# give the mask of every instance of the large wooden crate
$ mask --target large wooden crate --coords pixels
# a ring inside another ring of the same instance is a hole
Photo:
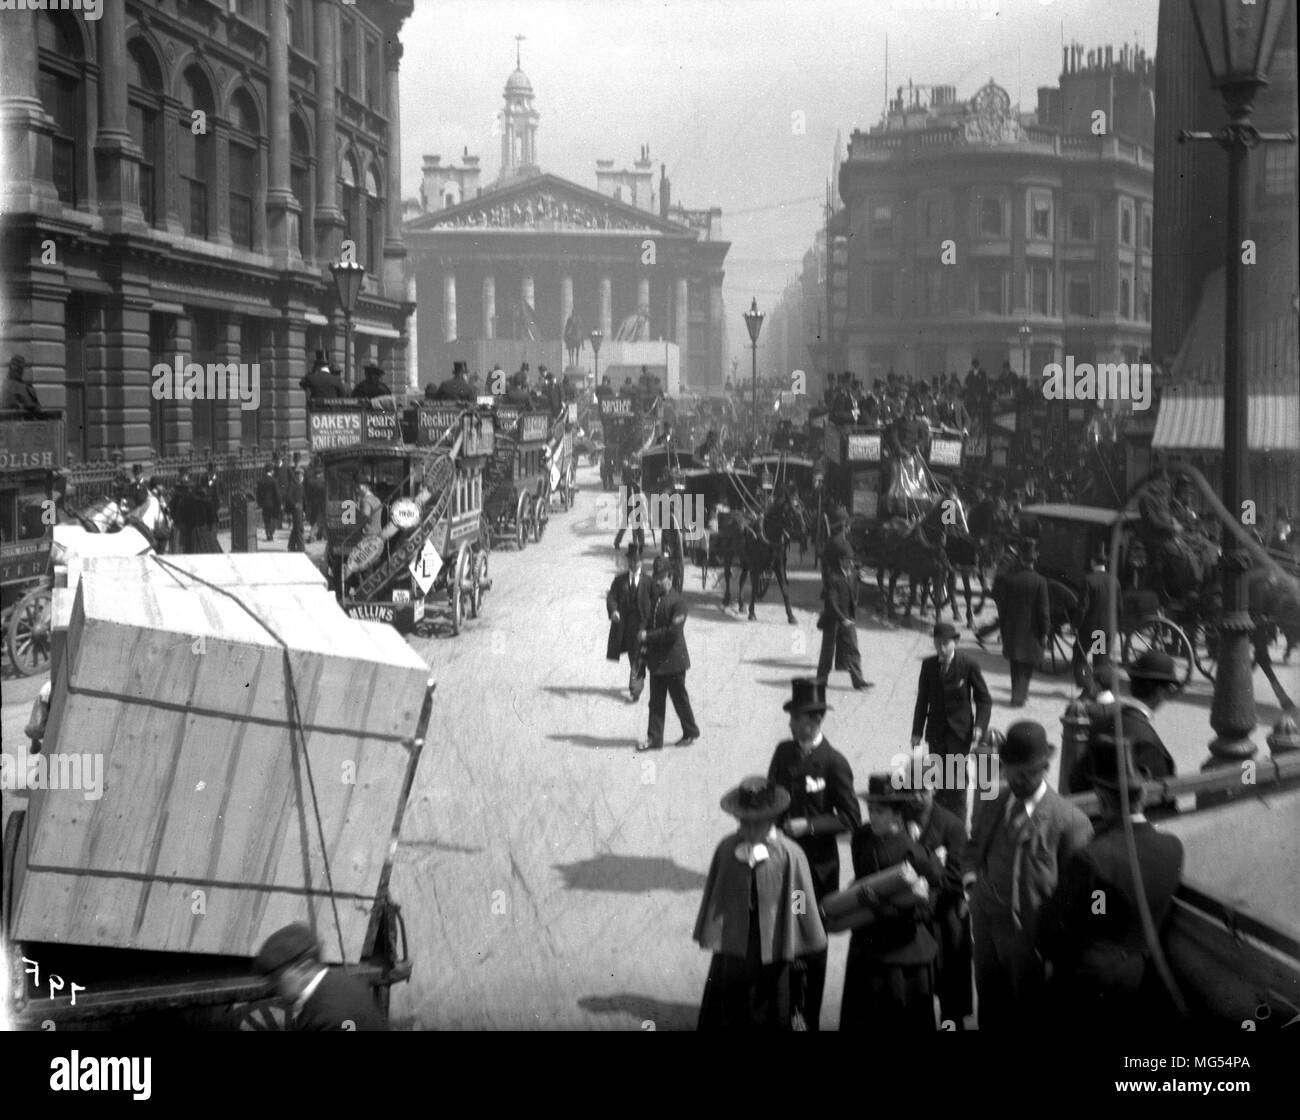
[[[64,670],[56,674],[45,748],[48,755],[102,754],[103,795],[95,801],[79,788],[31,791],[14,898],[14,935],[22,940],[162,951],[250,956],[270,933],[293,920],[314,923],[329,961],[357,960],[365,951],[373,906],[409,787],[417,727],[427,691],[428,667],[387,625],[349,620],[323,587],[233,587],[229,590],[284,641],[304,734],[292,737],[285,649],[249,614],[226,595],[161,572],[143,557],[134,579],[119,571],[83,574],[68,631]],[[342,945],[328,893],[326,860],[332,875]]]

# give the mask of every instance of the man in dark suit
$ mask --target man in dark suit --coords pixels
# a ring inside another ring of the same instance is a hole
[[[1159,650],[1148,650],[1139,656],[1128,669],[1130,696],[1119,699],[1121,725],[1125,741],[1131,750],[1133,763],[1149,779],[1161,780],[1176,776],[1175,762],[1151,722],[1155,713],[1167,700],[1178,694],[1181,688],[1172,658]],[[1072,794],[1091,789],[1089,752],[1085,751],[1070,772],[1069,779]],[[1097,710],[1092,719],[1092,732],[1097,733],[1113,733],[1113,708],[1108,705]]]
[[[977,801],[970,840],[963,858],[963,876],[971,911],[979,1026],[981,1030],[1000,1031],[1022,1030],[1041,1010],[1044,970],[1035,946],[1040,910],[1056,889],[1061,867],[1092,838],[1092,825],[1080,811],[1047,786],[1046,777],[1054,750],[1040,724],[1026,721],[1012,725],[999,752],[1000,768],[1009,786],[994,799]]]
[[[1118,619],[1117,607],[1120,595],[1119,580],[1106,570],[1106,555],[1103,548],[1094,556],[1091,569],[1086,575],[1078,604],[1075,625],[1076,640],[1072,656],[1075,685],[1091,697],[1097,692],[1092,674],[1105,657],[1114,658],[1117,650],[1116,635],[1111,631],[1112,617]],[[1096,650],[1100,636],[1102,649]]]
[[[634,543],[628,545],[626,556],[627,569],[615,577],[607,594],[606,603],[610,625],[607,643],[607,660],[616,661],[625,653],[629,661],[629,693],[633,703],[638,700],[644,686],[646,669],[637,638],[643,620],[649,613],[649,582],[642,573],[641,549]]]
[[[434,395],[435,399],[445,401],[457,401],[472,402],[476,400],[477,395],[473,387],[468,380],[468,367],[466,361],[453,361],[453,375],[439,385]]]
[[[948,759],[961,755],[962,763],[955,767],[961,786],[945,781],[934,799],[965,824],[967,812],[966,770],[965,761],[977,731],[982,742],[987,733],[992,706],[991,697],[979,667],[971,658],[957,652],[958,631],[952,623],[941,621],[934,626],[933,634],[936,656],[925,658],[921,666],[910,742],[915,749],[924,740],[943,761],[942,773],[946,776],[953,765]]]
[[[343,398],[347,396],[346,387],[341,377],[330,369],[324,351],[316,351],[312,372],[300,380],[300,386],[307,391],[310,400]]]
[[[261,947],[254,961],[256,969],[268,977],[284,1000],[291,1003],[290,1028],[297,1031],[388,1031],[387,1017],[376,1005],[367,987],[340,968],[329,968],[322,964],[319,944],[307,925],[295,922],[273,933]]]
[[[847,760],[822,735],[822,721],[827,710],[824,681],[799,677],[792,681],[792,697],[785,705],[793,738],[778,743],[768,768],[768,781],[788,791],[791,801],[783,826],[785,833],[798,842],[807,857],[812,874],[817,903],[838,890],[840,877],[838,835],[852,832],[861,825],[861,811],[854,788],[852,772]],[[808,1029],[817,1029],[825,981],[827,959],[825,951],[808,959],[806,1001]]]
[[[380,365],[370,364],[364,368],[364,380],[353,389],[352,398],[372,400],[381,397],[392,395],[392,390],[386,383],[384,379],[384,371]]]
[[[1128,792],[1127,807],[1120,791],[1121,754],[1112,735],[1093,734],[1086,754],[1089,785],[1096,791],[1102,818],[1093,841],[1062,866],[1057,891],[1042,909],[1037,942],[1043,957],[1052,964],[1052,1010],[1075,1027],[1158,1025],[1169,1004],[1161,992],[1141,919],[1123,819],[1126,812],[1130,818],[1141,886],[1157,938],[1169,914],[1181,875],[1185,851],[1178,838],[1158,832],[1143,816],[1144,780],[1126,746],[1121,758]],[[1097,907],[1098,896],[1106,902],[1103,910]]]
[[[637,745],[637,751],[662,749],[665,717],[666,699],[671,696],[675,712],[682,726],[683,733],[676,746],[691,746],[700,736],[686,688],[685,675],[690,663],[684,632],[687,608],[679,593],[671,589],[673,573],[667,558],[657,557],[653,566],[654,586],[637,636],[639,645],[644,649],[645,663],[650,675],[649,722],[646,739]]]
[[[1050,600],[1047,581],[1033,569],[1037,556],[1036,543],[1027,537],[1021,544],[1019,562],[1016,570],[995,580],[993,594],[998,609],[1004,657],[1010,662],[1011,698],[1008,706],[1014,708],[1023,707],[1027,700],[1029,687],[1035,668],[1041,660],[1051,628]]]
[[[256,500],[263,514],[264,528],[268,542],[274,539],[274,533],[280,524],[282,512],[282,495],[277,481],[275,465],[269,464],[263,476],[259,481],[256,490]]]
[[[639,549],[644,549],[645,543],[644,522],[648,520],[647,511],[643,503],[642,489],[636,465],[630,457],[623,460],[621,482],[625,504],[626,522],[621,523],[614,540],[614,549],[620,547],[625,532],[631,527],[633,538]]]
[[[863,677],[855,620],[858,597],[857,577],[851,548],[842,537],[833,537],[827,544],[823,558],[823,610],[816,625],[822,632],[822,642],[817,671],[817,679],[827,683],[832,666],[849,672],[853,689],[862,691],[874,686]]]

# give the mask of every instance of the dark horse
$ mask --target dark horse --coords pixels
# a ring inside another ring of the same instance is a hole
[[[878,590],[889,620],[894,619],[896,587],[900,574],[907,574],[909,587],[904,619],[909,621],[918,590],[920,594],[920,609],[924,612],[927,596],[933,600],[937,616],[945,602],[953,570],[947,554],[948,525],[944,523],[954,506],[960,510],[960,502],[954,498],[937,501],[923,517],[913,522],[900,518],[891,518],[866,532],[857,549],[864,565],[876,569]],[[963,511],[960,516],[960,525],[966,524]]]
[[[749,620],[756,620],[755,604],[766,592],[769,577],[774,576],[780,590],[789,624],[796,623],[790,605],[785,555],[790,541],[803,532],[806,521],[802,504],[796,494],[783,493],[775,496],[760,517],[748,511],[718,511],[718,529],[712,550],[723,566],[725,582],[723,608],[729,607],[731,598],[731,564],[734,559],[740,569],[737,591],[737,608],[741,607],[746,576],[752,581],[748,613]]]

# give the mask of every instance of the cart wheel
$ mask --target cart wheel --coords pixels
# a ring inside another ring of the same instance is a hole
[[[467,602],[471,596],[465,588],[470,577],[470,559],[468,545],[462,544],[457,552],[451,578],[448,582],[449,604],[451,611],[452,635],[459,635],[463,627]]]
[[[482,551],[487,552],[491,552],[492,530],[492,525],[487,513],[484,511],[480,513],[479,528],[479,546]]]
[[[52,594],[49,588],[39,587],[26,593],[12,609],[6,632],[6,644],[11,664],[20,675],[29,677],[49,670],[50,657],[51,614]]]
[[[1068,586],[1056,580],[1048,580],[1051,630],[1040,664],[1041,671],[1054,675],[1059,675],[1071,668],[1075,638],[1071,620],[1077,610],[1078,598]]]
[[[1197,668],[1206,679],[1213,683],[1216,679],[1220,636],[1218,624],[1213,621],[1197,621],[1187,628],[1191,639]],[[1252,642],[1251,653],[1251,665],[1253,670],[1257,663],[1257,656]]]
[[[518,549],[522,551],[526,547],[531,531],[531,520],[532,516],[531,501],[527,494],[521,494],[518,500],[515,519],[515,536]]]
[[[269,999],[236,1006],[233,1011],[237,1018],[237,1029],[241,1031],[284,1031],[288,1029],[286,1021],[287,1017],[284,1007],[276,999]]]
[[[1180,687],[1185,687],[1195,666],[1195,658],[1192,643],[1182,628],[1163,616],[1157,615],[1142,622],[1123,636],[1122,659],[1124,667],[1128,668],[1142,653],[1153,650],[1165,653],[1173,659]]]
[[[472,558],[473,570],[472,582],[473,588],[470,604],[470,618],[479,618],[483,603],[483,599],[487,592],[485,586],[489,578],[489,562],[487,550],[478,550]]]
[[[25,819],[25,809],[14,809],[5,827],[3,845],[3,882],[0,886],[0,941],[9,942],[12,925],[13,896],[15,877],[15,870],[21,835]]]
[[[544,495],[538,497],[534,503],[534,513],[532,529],[534,543],[540,543],[544,534],[549,518],[549,499]]]

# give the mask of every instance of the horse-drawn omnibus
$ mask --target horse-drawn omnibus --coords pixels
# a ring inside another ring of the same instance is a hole
[[[452,633],[459,634],[466,616],[476,618],[490,584],[487,541],[482,528],[484,465],[494,447],[492,418],[464,405],[420,402],[399,413],[354,400],[313,401],[309,418],[312,455],[320,458],[325,470],[327,533],[326,562],[330,584],[349,616],[389,622],[406,634],[423,622],[440,594],[446,597]]]
[[[521,551],[530,539],[540,543],[548,520],[551,471],[547,461],[550,419],[547,413],[498,402],[494,409],[496,446],[486,464],[484,513],[493,542],[514,542]]]
[[[640,450],[645,440],[645,426],[638,400],[629,396],[613,396],[598,400],[603,439],[603,449],[600,466],[602,484],[605,490],[615,489],[618,484],[621,466],[626,458]]]

